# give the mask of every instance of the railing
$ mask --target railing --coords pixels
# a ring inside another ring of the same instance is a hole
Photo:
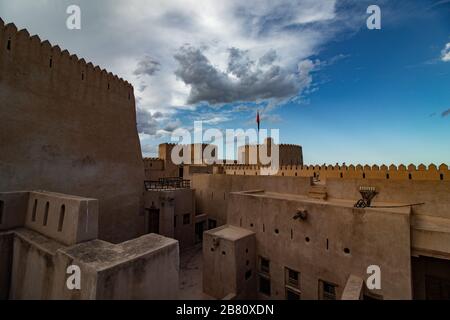
[[[150,190],[159,190],[180,189],[190,189],[190,180],[184,180],[181,178],[162,178],[157,181],[144,181],[144,184],[147,191]]]

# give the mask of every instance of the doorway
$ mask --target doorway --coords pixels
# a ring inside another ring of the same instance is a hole
[[[195,242],[196,244],[204,242],[203,241],[203,233],[205,229],[205,221],[201,222],[199,222],[195,224]]]
[[[146,209],[148,220],[148,233],[154,233],[159,234],[159,227],[160,213],[160,209],[156,209],[152,208],[153,209]]]

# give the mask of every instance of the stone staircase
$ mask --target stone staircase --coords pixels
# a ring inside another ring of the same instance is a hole
[[[323,184],[313,183],[315,184],[311,185],[309,192],[308,190],[308,195],[310,198],[322,200],[326,200],[327,198],[327,190],[325,185]]]

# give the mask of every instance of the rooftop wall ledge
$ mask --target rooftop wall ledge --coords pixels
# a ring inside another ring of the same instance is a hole
[[[444,171],[448,170],[448,166],[446,164],[442,164],[439,166],[439,170]]]
[[[0,17],[0,28],[4,27],[4,22]]]
[[[414,164],[410,164],[409,166],[408,164],[408,170],[411,171],[416,171],[416,166]]]
[[[421,171],[425,171],[427,169],[425,165],[424,164],[420,164],[418,167],[418,170]]]

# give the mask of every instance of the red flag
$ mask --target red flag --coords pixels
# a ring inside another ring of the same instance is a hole
[[[260,129],[260,118],[259,109],[257,112],[257,116],[256,120],[258,128],[258,133]]]

